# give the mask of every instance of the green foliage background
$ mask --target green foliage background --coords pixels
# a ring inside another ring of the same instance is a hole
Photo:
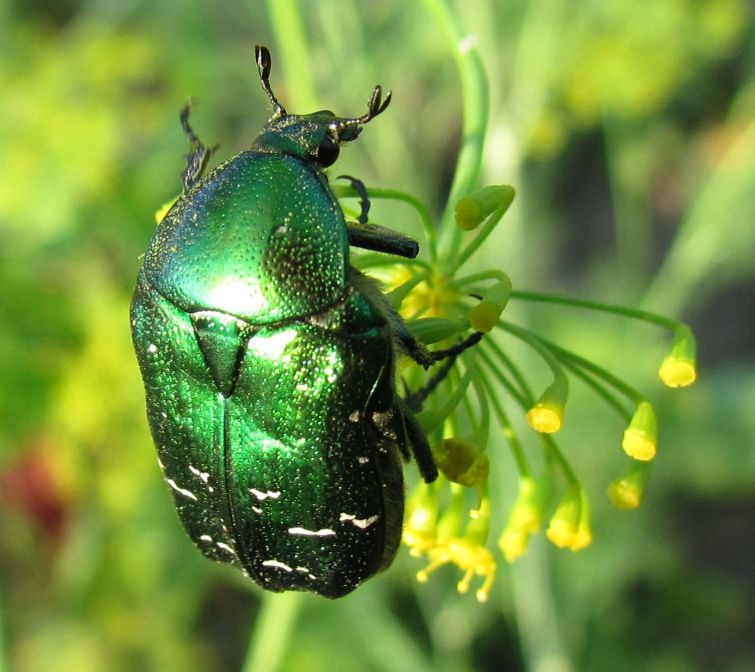
[[[742,671],[755,667],[752,518],[755,476],[755,49],[752,3],[743,0],[465,1],[455,9],[478,44],[490,76],[491,106],[484,181],[515,185],[516,204],[485,248],[487,265],[507,270],[516,287],[566,293],[665,312],[688,320],[698,334],[701,378],[693,388],[674,393],[660,387],[655,372],[667,342],[649,327],[552,308],[519,309],[519,316],[579,352],[588,353],[649,392],[662,420],[660,454],[646,501],[638,512],[617,512],[600,492],[621,467],[620,424],[576,385],[562,442],[594,498],[595,544],[577,555],[551,548],[540,538],[512,568],[502,564],[490,603],[483,606],[453,590],[458,576],[444,569],[421,587],[412,578],[420,566],[403,552],[393,568],[339,602],[268,597],[232,570],[204,561],[184,536],[155,462],[127,323],[130,292],[159,206],[178,192],[186,145],[177,121],[178,109],[192,95],[195,129],[226,158],[248,146],[269,113],[251,60],[254,42],[271,47],[277,96],[295,113],[327,107],[344,114],[359,113],[377,81],[394,92],[393,106],[345,154],[337,169],[380,187],[400,186],[439,208],[445,197],[459,140],[461,96],[451,50],[424,2],[246,2],[61,0],[0,0],[0,550],[0,671],[249,670],[337,670]],[[490,448],[502,525],[517,482],[502,440]],[[375,221],[414,233],[404,213],[376,207]]]

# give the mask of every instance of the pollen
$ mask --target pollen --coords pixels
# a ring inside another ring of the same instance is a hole
[[[475,594],[477,600],[482,603],[487,600],[494,581],[497,565],[490,551],[485,547],[464,538],[454,538],[429,550],[428,555],[430,562],[427,567],[417,573],[416,578],[421,583],[427,583],[430,574],[440,567],[446,564],[453,564],[464,571],[464,575],[457,585],[457,591],[463,594],[469,591],[471,583],[475,576],[483,577],[483,582]]]
[[[613,482],[608,488],[607,493],[613,504],[620,509],[629,510],[635,509],[640,506],[642,498],[642,491],[635,486],[628,478],[622,478]]]
[[[651,460],[656,456],[657,448],[655,441],[644,431],[630,428],[625,431],[622,443],[623,450],[631,457],[638,460],[645,461]]]
[[[659,377],[665,385],[672,388],[685,387],[694,383],[696,379],[697,374],[694,362],[686,359],[680,359],[671,354],[663,362],[659,370]]]
[[[528,411],[526,416],[528,424],[536,431],[541,433],[550,434],[558,432],[562,428],[563,415],[562,409],[541,404],[537,404]]]

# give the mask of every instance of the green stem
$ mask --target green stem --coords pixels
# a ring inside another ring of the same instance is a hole
[[[429,276],[432,267],[425,261],[418,259],[395,258],[394,256],[383,253],[364,253],[351,257],[352,264],[356,267],[360,269],[372,268],[384,266],[394,266],[398,264],[419,268]]]
[[[682,322],[657,314],[642,310],[587,300],[519,290],[513,290],[510,297],[527,301],[566,305],[584,308],[592,310],[611,313],[648,322],[672,331],[685,326]]]
[[[522,408],[526,410],[532,405],[527,396],[518,390],[509,379],[497,366],[488,354],[483,348],[481,343],[480,348],[480,355],[482,360],[491,370],[496,378],[506,389],[509,393]]]
[[[524,410],[528,409],[534,404],[535,398],[524,375],[509,356],[503,350],[495,340],[494,338],[486,338],[484,341],[485,346],[491,349],[496,356],[515,379],[521,391],[522,400],[520,402]]]
[[[558,360],[551,351],[550,346],[538,336],[531,331],[508,322],[503,321],[499,321],[499,326],[524,342],[532,348],[545,362],[551,370],[554,380],[565,380],[566,376]]]
[[[479,402],[480,414],[479,422],[476,423],[475,440],[485,451],[488,443],[490,424],[490,406],[489,397],[485,383],[486,377],[484,372],[480,371],[478,377],[473,380],[473,387]]]
[[[6,662],[6,655],[5,632],[4,614],[2,608],[2,601],[0,598],[0,672],[6,672],[9,668]]]
[[[443,247],[440,258],[450,265],[458,252],[461,230],[454,225],[453,205],[463,196],[472,192],[479,178],[489,110],[488,87],[484,66],[473,38],[466,33],[459,19],[446,0],[423,0],[425,6],[445,35],[452,48],[461,84],[463,109],[462,136],[459,154],[446,208],[443,216],[442,227]]]
[[[461,252],[456,259],[450,266],[448,273],[453,276],[459,268],[476,252],[500,221],[508,209],[513,199],[513,189],[511,199],[507,201],[493,212],[473,239]],[[458,225],[455,230],[460,231]]]
[[[508,278],[508,275],[502,271],[496,270],[488,270],[453,280],[450,284],[455,287],[461,288],[461,287],[481,281],[490,280],[498,280],[500,281]]]
[[[319,109],[318,100],[314,85],[308,41],[300,10],[300,3],[296,0],[267,0],[267,11],[272,31],[287,85],[287,96],[293,109],[310,110]]]
[[[558,446],[551,436],[544,434],[539,434],[544,444],[548,456],[558,463],[568,481],[576,486],[580,486],[579,480]],[[493,372],[496,377],[506,384],[506,378],[498,367],[483,350],[481,356],[483,360]],[[532,404],[532,395],[528,392],[526,396],[520,395],[514,395],[517,401],[524,411],[528,410]],[[495,406],[496,399],[495,396],[491,395]],[[485,341],[490,345],[493,341]]]
[[[564,456],[558,445],[551,435],[545,434],[539,434],[547,450],[561,468],[567,480],[572,485],[578,488],[582,487],[580,482],[576,474],[569,463]]]
[[[564,366],[591,388],[596,394],[602,398],[623,418],[628,422],[631,420],[632,415],[618,399],[603,385],[587,372],[573,363],[567,360],[562,360]]]
[[[254,631],[242,670],[242,672],[276,672],[280,667],[286,653],[290,649],[295,622],[303,601],[303,594],[296,592],[276,593],[264,592],[261,609],[254,626]]]
[[[544,339],[540,339],[542,344],[548,348],[560,359],[565,362],[570,362],[590,372],[603,380],[626,396],[634,403],[638,405],[646,400],[646,397],[639,391],[612,374],[602,367],[572,352]]]
[[[494,409],[510,447],[519,473],[521,477],[531,477],[531,470],[522,446],[514,429],[498,398],[492,385],[487,379],[483,379],[483,383],[488,389],[488,394]]]

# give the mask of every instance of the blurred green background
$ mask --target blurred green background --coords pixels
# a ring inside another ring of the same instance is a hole
[[[415,2],[168,0],[115,2],[104,0],[0,0],[0,588],[0,671],[234,671],[258,655],[261,669],[274,670],[276,650],[282,670],[722,671],[755,670],[754,568],[755,396],[755,37],[752,3],[746,0],[460,1],[453,6],[476,41],[490,77],[491,109],[483,180],[517,187],[517,202],[484,250],[489,265],[507,270],[515,286],[638,306],[689,320],[699,339],[700,381],[677,393],[661,387],[655,373],[668,341],[651,327],[555,308],[532,307],[517,316],[576,351],[589,354],[645,391],[655,403],[661,423],[660,455],[644,506],[630,514],[612,508],[602,490],[622,468],[621,424],[576,384],[562,443],[593,496],[595,543],[581,554],[559,551],[538,538],[512,568],[502,564],[488,605],[454,592],[459,573],[443,569],[422,587],[412,578],[421,565],[402,550],[394,567],[341,601],[271,599],[231,569],[205,561],[183,534],[160,474],[145,418],[143,392],[130,342],[128,304],[141,256],[154,229],[154,210],[178,192],[186,148],[177,113],[191,95],[195,128],[207,144],[221,143],[216,162],[247,147],[270,112],[253,67],[252,45],[265,43],[273,52],[276,95],[294,113],[327,107],[341,114],[360,114],[375,82],[394,90],[392,107],[343,156],[336,169],[379,187],[401,187],[425,199],[438,213],[444,202],[459,142],[461,97],[451,49],[424,2]],[[516,478],[502,438],[488,449],[499,487],[497,537],[515,492]],[[412,220],[405,224],[376,205],[376,221],[412,232]],[[290,66],[308,59],[306,72]]]

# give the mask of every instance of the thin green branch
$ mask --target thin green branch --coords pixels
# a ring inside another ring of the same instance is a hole
[[[676,330],[680,327],[685,327],[684,323],[677,320],[643,310],[570,297],[559,296],[535,292],[519,290],[513,290],[510,297],[526,301],[566,305],[615,314],[644,321],[672,331]]]
[[[546,449],[546,455],[548,456],[559,465],[568,481],[573,484],[579,486],[580,484],[579,480],[558,446],[551,436],[546,434],[539,434]],[[506,386],[506,378],[496,364],[492,362],[487,353],[482,352],[481,356],[485,362],[501,382]],[[514,397],[525,412],[532,406],[532,395],[528,393],[526,397],[519,395]],[[495,354],[504,354],[500,349]],[[485,341],[489,345],[493,341]]]
[[[610,385],[622,393],[634,403],[638,405],[647,399],[641,392],[593,362],[553,343],[544,339],[540,339],[542,344],[551,350],[564,363],[571,362],[580,367],[590,372]]]
[[[303,601],[303,594],[296,592],[274,593],[264,591],[261,608],[254,625],[254,630],[244,664],[241,672],[275,672],[280,668],[286,654],[290,649],[295,622]]]
[[[603,385],[599,382],[589,373],[577,365],[573,362],[566,360],[562,360],[564,366],[587,385],[622,417],[628,422],[631,420],[632,415],[620,401]]]
[[[458,255],[448,269],[448,273],[452,275],[468,261],[480,247],[489,236],[500,221],[512,202],[508,201],[498,208],[491,214],[475,236]],[[455,229],[460,231],[460,227],[456,226]]]
[[[502,320],[497,324],[502,328],[527,344],[541,357],[551,370],[554,380],[562,380],[567,379],[561,365],[546,342],[533,332],[529,330]]]
[[[488,395],[490,399],[495,413],[502,427],[504,435],[508,442],[519,473],[521,477],[531,477],[531,469],[522,445],[497,395],[496,395],[491,382],[484,377],[481,382],[487,387]]]
[[[485,70],[474,37],[466,32],[451,6],[443,0],[423,0],[424,5],[446,37],[452,49],[460,79],[463,109],[462,135],[461,146],[442,224],[443,247],[440,258],[445,263],[452,264],[459,248],[461,230],[453,224],[453,205],[463,196],[472,192],[479,178],[489,111],[488,86]]]
[[[301,4],[295,0],[267,0],[267,11],[275,41],[277,55],[276,62],[280,61],[287,85],[287,94],[291,108],[299,110],[315,110],[320,108],[312,74],[309,43],[300,9]]]

